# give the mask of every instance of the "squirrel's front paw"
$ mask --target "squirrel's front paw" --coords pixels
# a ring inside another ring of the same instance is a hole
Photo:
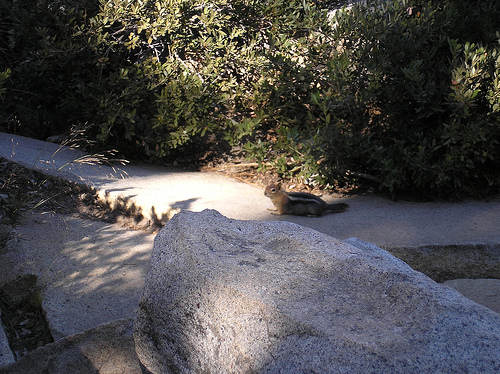
[[[277,211],[279,210],[274,210],[268,209],[269,210],[271,215],[281,215],[283,214]]]

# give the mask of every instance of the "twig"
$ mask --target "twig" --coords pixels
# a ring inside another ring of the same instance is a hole
[[[369,174],[352,171],[347,171],[347,176],[349,176],[361,178],[372,181],[376,183],[382,183],[382,180],[379,178],[375,176]]]

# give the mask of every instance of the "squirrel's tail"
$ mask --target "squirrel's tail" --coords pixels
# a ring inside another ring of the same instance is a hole
[[[332,204],[328,204],[328,210],[329,210],[335,213],[340,213],[345,211],[348,209],[349,205],[345,203],[336,203]]]

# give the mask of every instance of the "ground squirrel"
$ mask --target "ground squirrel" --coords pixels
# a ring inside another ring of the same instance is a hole
[[[336,213],[343,212],[348,208],[348,204],[342,203],[328,204],[319,197],[309,193],[305,193],[287,192],[281,188],[280,184],[271,184],[266,187],[264,194],[270,198],[276,208],[273,212],[278,215],[287,214],[320,216],[329,211]]]

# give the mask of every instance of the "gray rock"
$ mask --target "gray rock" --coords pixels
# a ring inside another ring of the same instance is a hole
[[[9,346],[8,339],[3,325],[1,319],[1,317],[2,313],[0,309],[0,367],[5,366],[14,362],[15,361],[13,352],[11,350]]]
[[[56,342],[46,345],[31,352],[16,362],[6,367],[0,367],[0,374],[37,374],[41,373],[60,374],[90,374],[94,373],[105,374],[141,374],[141,368],[134,349],[132,334],[133,319],[122,319],[90,329],[81,333],[66,337]]]
[[[450,288],[440,285],[378,247],[356,240],[350,244],[288,222],[263,222],[231,220],[214,211],[207,210],[200,213],[182,212],[169,221],[156,237],[149,270],[134,329],[136,351],[146,373],[305,373],[411,373],[488,373],[500,371],[500,315],[469,300]]]

